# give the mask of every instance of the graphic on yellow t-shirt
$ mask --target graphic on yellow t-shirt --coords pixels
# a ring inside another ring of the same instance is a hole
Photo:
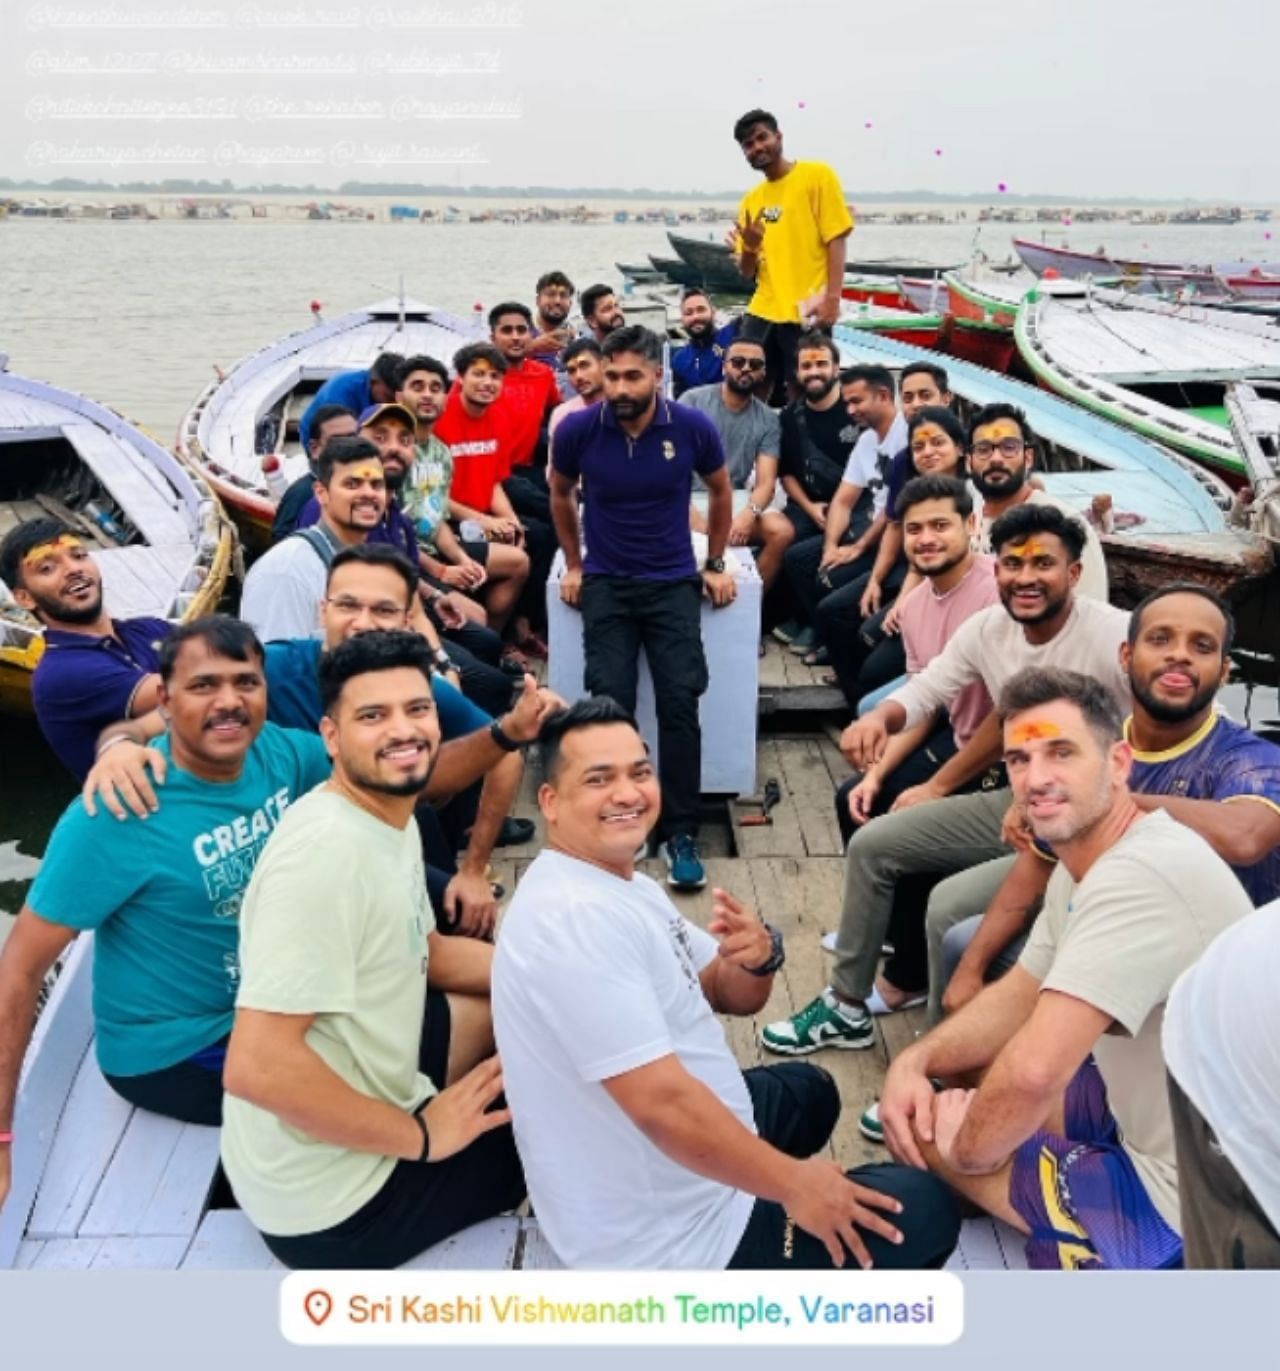
[[[748,307],[749,313],[772,322],[801,323],[801,304],[826,288],[826,245],[851,230],[854,224],[837,177],[831,167],[817,162],[795,162],[789,172],[777,181],[764,180],[743,197],[738,214],[739,223],[752,216],[762,219],[764,231],[755,292]]]

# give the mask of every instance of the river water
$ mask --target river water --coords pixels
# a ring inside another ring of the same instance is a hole
[[[532,301],[534,280],[545,269],[563,268],[581,288],[597,280],[620,284],[616,264],[670,254],[662,226],[638,224],[456,224],[259,220],[57,221],[11,218],[0,224],[0,351],[9,354],[9,369],[85,393],[120,410],[170,443],[184,412],[209,381],[215,363],[227,368],[240,357],[310,322],[309,303],[319,299],[330,316],[396,294],[401,279],[413,297],[465,314],[508,297]],[[75,790],[29,723],[0,718],[0,939],[21,902],[53,823]],[[1280,257],[1267,225],[1192,227],[1092,224],[1050,230],[1050,240],[1087,252],[1103,244],[1112,252],[1178,261],[1214,261]],[[849,257],[907,256],[941,264],[966,260],[974,247],[976,226],[970,223],[903,227],[863,225],[853,238]],[[978,244],[992,259],[1005,257],[1013,234],[1040,239],[1041,226],[986,225]],[[723,228],[682,226],[681,232],[723,234]],[[1263,717],[1274,713],[1269,694],[1260,704]],[[480,209],[485,201],[463,200],[464,211]],[[1243,698],[1232,711],[1243,717]]]

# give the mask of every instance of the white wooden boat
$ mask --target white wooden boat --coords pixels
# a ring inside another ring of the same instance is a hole
[[[1145,294],[1058,283],[1040,288],[1020,306],[1015,331],[1021,355],[1041,384],[1109,420],[1125,425],[1222,472],[1239,482],[1246,477],[1244,462],[1228,422],[1224,401],[1226,386],[1233,382],[1280,383],[1280,326],[1271,318],[1225,311],[1192,303],[1176,303]]]
[[[92,935],[85,934],[73,945],[34,1032],[16,1099],[11,1194],[0,1215],[0,1269],[282,1270],[244,1213],[234,1203],[219,1166],[219,1136],[216,1128],[181,1123],[136,1109],[111,1091],[96,1064],[91,1001]],[[508,1215],[484,1221],[431,1248],[406,1264],[408,1269],[501,1270],[559,1269],[562,1265],[533,1218]],[[1023,1243],[1015,1231],[1003,1224],[983,1219],[966,1221],[948,1270],[1025,1269]]]
[[[179,430],[178,449],[200,471],[219,494],[251,550],[266,547],[275,506],[261,470],[264,456],[275,452],[288,482],[306,474],[307,464],[298,442],[298,422],[322,383],[339,373],[368,367],[381,352],[433,356],[449,364],[457,349],[488,333],[475,322],[400,295],[295,332],[249,356],[224,373],[220,372],[184,417]]]
[[[1002,401],[1021,407],[1039,440],[1045,487],[1096,524],[1095,501],[1104,495],[1112,527],[1100,526],[1099,534],[1107,560],[1113,601],[1128,607],[1152,589],[1176,579],[1192,579],[1242,598],[1261,587],[1274,566],[1271,545],[1260,533],[1232,525],[1242,515],[1224,479],[1179,454],[1041,390],[958,359],[946,362],[952,391],[965,409]],[[877,361],[897,371],[908,362],[933,360],[927,354],[894,341],[839,327],[836,332],[844,364]],[[1264,631],[1276,637],[1275,625]]]
[[[1135,280],[1146,277],[1170,282],[1180,278],[1184,284],[1200,284],[1208,286],[1221,279],[1232,280],[1252,277],[1256,280],[1280,276],[1280,263],[1244,260],[1218,263],[1184,263],[1168,262],[1109,253],[1103,247],[1092,253],[1070,249],[1066,246],[1014,238],[1013,247],[1026,266],[1039,277],[1050,271],[1067,278],[1076,279],[1124,276]]]
[[[232,562],[235,533],[206,481],[148,434],[108,408],[81,395],[8,372],[6,358],[0,354],[0,537],[17,524],[54,516],[73,526],[92,549],[103,576],[107,611],[121,617],[150,616],[180,620],[211,611],[221,597]],[[0,712],[30,712],[31,676],[43,650],[43,631],[38,621],[19,609],[0,589]]]

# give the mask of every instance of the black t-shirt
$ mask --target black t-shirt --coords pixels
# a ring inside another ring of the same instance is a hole
[[[780,475],[796,477],[811,500],[822,503],[829,502],[835,493],[860,430],[842,403],[838,402],[825,410],[813,410],[802,400],[788,405],[781,413]]]

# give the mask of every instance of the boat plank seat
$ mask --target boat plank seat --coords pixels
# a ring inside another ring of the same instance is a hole
[[[158,472],[141,460],[133,449],[113,435],[89,423],[64,425],[64,434],[80,458],[107,489],[148,543],[153,546],[190,545],[191,529],[187,512],[179,503],[177,493],[165,485]]]
[[[113,547],[95,552],[95,559],[102,573],[105,601],[110,613],[121,618],[144,616],[168,617],[193,558],[193,550],[188,546],[159,547],[132,545],[127,547]]]

